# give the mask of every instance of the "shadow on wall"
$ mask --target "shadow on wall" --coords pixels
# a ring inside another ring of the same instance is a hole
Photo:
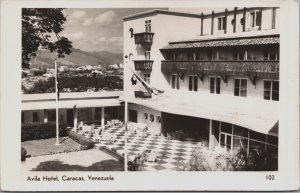
[[[60,161],[55,160],[42,162],[35,168],[30,171],[124,171],[124,163],[119,161],[114,160],[110,159],[112,160],[106,160],[92,164],[92,165],[85,167],[78,165],[74,165],[64,164]]]

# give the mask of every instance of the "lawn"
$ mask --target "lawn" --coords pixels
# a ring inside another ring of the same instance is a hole
[[[27,155],[31,155],[33,157],[37,156],[54,154],[66,152],[70,152],[79,151],[80,149],[80,144],[67,137],[65,137],[59,139],[60,143],[60,145],[55,145],[56,141],[56,138],[45,139],[37,140],[26,141],[21,143],[21,146],[25,148],[27,152]]]

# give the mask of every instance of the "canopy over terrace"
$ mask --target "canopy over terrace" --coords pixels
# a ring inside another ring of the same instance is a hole
[[[278,136],[275,128],[278,121],[278,102],[255,99],[228,96],[224,95],[217,96],[215,95],[199,93],[198,95],[177,91],[168,91],[163,94],[154,97],[154,98],[145,100],[145,99],[132,98],[128,99],[128,102],[138,104],[160,111],[168,113],[183,115],[214,120],[225,122],[241,126],[261,133]],[[253,107],[260,107],[256,108]]]
[[[77,108],[101,107],[116,106],[120,106],[119,96],[122,95],[122,91],[107,91],[103,92],[89,92],[67,93],[60,93],[60,99],[58,104],[58,108],[72,108],[76,105]],[[40,94],[27,94],[22,96],[22,110],[34,110],[51,109],[55,109],[56,105],[55,100],[55,93],[44,93]]]

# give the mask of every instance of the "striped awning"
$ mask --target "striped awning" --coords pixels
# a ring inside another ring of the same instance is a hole
[[[277,36],[272,36],[252,37],[235,38],[219,39],[208,39],[195,41],[177,42],[172,42],[168,45],[160,49],[163,50],[181,49],[190,48],[200,48],[221,47],[227,47],[246,46],[267,45],[272,45],[279,44],[279,35],[275,35]]]

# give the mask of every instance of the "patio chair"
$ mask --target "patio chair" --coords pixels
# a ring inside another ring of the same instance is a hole
[[[152,162],[156,162],[157,158],[157,154],[155,150],[152,150],[151,152],[147,154],[147,161]]]
[[[170,133],[167,133],[167,141],[170,141],[171,140],[171,136]]]
[[[115,142],[117,139],[117,135],[115,134],[111,134],[110,138],[110,142]]]

